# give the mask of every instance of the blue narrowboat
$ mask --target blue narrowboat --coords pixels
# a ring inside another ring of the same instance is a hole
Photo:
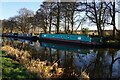
[[[98,46],[99,44],[99,47],[102,43],[102,37],[91,37],[88,35],[78,34],[80,35],[72,34],[40,34],[40,36],[39,36],[41,41],[50,42],[54,42],[65,43],[63,44],[67,43],[71,44],[70,43],[74,44],[72,43],[79,45],[91,46],[92,45]]]

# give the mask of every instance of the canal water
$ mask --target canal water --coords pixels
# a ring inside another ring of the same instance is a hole
[[[4,38],[3,41],[3,45],[9,45],[13,47],[18,48],[21,50],[26,50],[30,51],[31,54],[33,59],[35,59],[39,58],[40,60],[47,61],[51,62],[51,63],[55,61],[58,62],[59,66],[60,67],[64,68],[64,77],[75,77],[75,76],[80,74],[83,70],[84,71],[88,74],[89,74],[90,78],[106,78],[110,77],[115,78],[120,78],[120,49],[108,48],[87,48],[80,46],[71,45],[57,44],[50,43],[40,42],[39,41],[35,42],[19,39],[8,38]]]

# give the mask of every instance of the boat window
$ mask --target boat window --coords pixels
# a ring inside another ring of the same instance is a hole
[[[46,37],[46,35],[43,36]]]
[[[90,42],[92,42],[92,38],[90,38]]]
[[[81,40],[81,37],[78,37],[78,40]]]

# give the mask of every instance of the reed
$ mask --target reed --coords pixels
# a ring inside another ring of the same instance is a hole
[[[3,50],[7,51],[7,56],[11,58],[15,58],[13,59],[16,60],[23,64],[26,68],[32,72],[37,73],[40,78],[57,78],[61,76],[63,74],[64,70],[63,68],[59,68],[58,65],[58,63],[56,62],[52,63],[48,65],[47,64],[51,62],[46,61],[42,61],[39,59],[35,60],[30,58],[32,57],[31,56],[29,52],[27,51],[23,51],[21,50],[20,52],[20,50],[16,48],[16,49],[10,46],[6,45],[6,46],[1,47],[1,50]]]
[[[80,76],[81,80],[90,80],[90,76],[89,75],[86,71],[86,68],[85,70],[81,70],[81,75]]]

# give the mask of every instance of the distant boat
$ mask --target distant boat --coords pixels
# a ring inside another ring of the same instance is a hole
[[[38,37],[37,36],[33,36],[30,34],[24,34],[12,33],[6,33],[8,34],[4,33],[3,32],[2,37],[5,37],[16,38],[29,40],[36,41],[38,40]]]
[[[38,39],[38,37],[36,36],[32,36],[32,34],[18,34],[18,38],[23,39],[35,41],[39,40]]]
[[[54,42],[66,44],[66,43],[69,44],[74,44],[72,45],[76,44],[74,45],[88,46],[101,46],[102,44],[102,37],[90,37],[89,35],[79,34],[80,35],[72,34],[40,34],[39,39],[40,37],[40,41],[51,42],[53,42],[54,44]]]

